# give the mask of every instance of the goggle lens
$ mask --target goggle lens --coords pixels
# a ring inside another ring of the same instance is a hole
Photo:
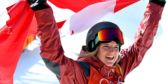
[[[122,33],[119,29],[115,28],[108,28],[104,29],[98,32],[98,37],[99,41],[110,41],[115,37],[117,37],[120,42],[124,44],[123,34]]]

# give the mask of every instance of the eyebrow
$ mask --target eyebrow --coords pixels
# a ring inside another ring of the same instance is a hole
[[[115,45],[115,47],[119,47],[119,45]]]
[[[111,45],[107,43],[106,43],[103,45]],[[115,46],[119,46],[117,43]]]

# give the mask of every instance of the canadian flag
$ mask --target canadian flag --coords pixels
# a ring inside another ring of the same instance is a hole
[[[10,5],[7,9],[7,13],[3,12],[4,13],[0,13],[0,21],[2,24],[0,23],[0,84],[12,84],[13,82],[13,75],[23,47],[26,37],[37,34],[36,33],[37,25],[36,20],[34,16],[34,12],[30,7],[30,6],[26,0],[21,0],[16,3],[14,3],[17,0],[11,0],[8,2],[12,3],[13,1],[13,5]],[[47,2],[54,6],[51,6],[54,12],[54,14],[58,14],[60,12],[56,12],[57,8],[65,10],[68,9],[71,11],[71,14],[65,14],[70,16],[58,21],[57,19],[56,19],[60,34],[61,37],[65,37],[65,36],[74,34],[79,33],[89,28],[95,24],[96,23],[100,21],[104,18],[130,5],[139,1],[141,0],[50,0]],[[6,16],[8,12],[9,19],[8,20],[4,19],[4,15],[6,14]]]

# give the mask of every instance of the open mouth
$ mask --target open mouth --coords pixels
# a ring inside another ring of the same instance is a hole
[[[106,59],[111,60],[115,59],[114,58],[114,56],[106,56]]]

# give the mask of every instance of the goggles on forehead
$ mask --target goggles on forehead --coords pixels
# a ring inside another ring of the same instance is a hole
[[[96,38],[100,41],[110,41],[114,38],[117,38],[121,44],[124,44],[123,34],[122,33],[119,29],[115,28],[107,28],[105,29],[104,29],[98,32],[98,36],[97,37],[99,38]]]

